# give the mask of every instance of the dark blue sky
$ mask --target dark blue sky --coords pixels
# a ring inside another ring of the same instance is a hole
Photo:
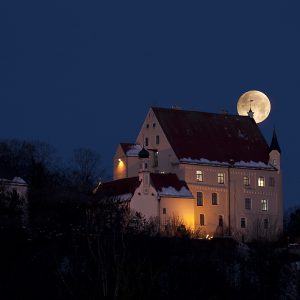
[[[0,64],[1,138],[39,139],[53,144],[62,156],[67,157],[74,148],[81,146],[92,148],[101,154],[104,166],[111,175],[111,160],[118,142],[134,141],[150,106],[170,107],[174,105],[202,111],[219,112],[224,109],[236,114],[236,103],[240,95],[249,89],[257,89],[266,93],[271,100],[272,110],[269,118],[260,126],[269,143],[275,124],[283,155],[284,191],[286,208],[300,204],[297,188],[300,184],[300,144],[298,120],[300,116],[299,92],[300,80],[300,5],[298,1],[222,1],[82,1],[70,0],[34,1],[0,1]]]

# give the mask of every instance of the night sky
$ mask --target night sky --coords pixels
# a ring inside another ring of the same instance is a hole
[[[60,155],[67,159],[75,147],[88,147],[100,153],[108,175],[112,175],[112,157],[119,142],[134,142],[150,106],[170,107],[176,105],[186,109],[220,113],[223,108],[235,114],[237,100],[242,93],[252,89],[262,90],[270,98],[272,109],[269,118],[259,125],[269,143],[275,125],[282,150],[285,205],[286,209],[300,204],[297,188],[300,184],[300,141],[299,130],[300,106],[299,102],[300,60],[300,1],[223,1],[124,1],[80,1],[74,0],[40,1],[0,1],[0,64],[1,138],[36,139],[48,142],[56,147]]]

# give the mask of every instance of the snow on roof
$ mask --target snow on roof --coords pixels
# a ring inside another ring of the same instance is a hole
[[[192,159],[205,158],[211,161],[230,162],[231,158],[237,161],[251,161],[268,163],[269,157],[269,147],[259,128],[253,119],[245,116],[209,113],[194,111],[179,110],[153,107],[152,109],[174,152],[179,160],[185,158],[191,157]]]
[[[192,194],[186,187],[182,186],[180,190],[176,190],[174,187],[168,186],[170,187],[162,187],[160,191],[158,191],[158,194],[161,196],[165,196],[180,197],[192,198]]]
[[[119,202],[126,202],[128,201],[132,198],[133,194],[131,193],[128,193],[124,194],[113,196],[113,199]]]
[[[252,168],[257,169],[255,168],[264,169],[270,169],[274,170],[273,166],[260,161],[258,162],[252,161],[248,161],[248,162],[241,160],[243,161],[234,162],[231,167],[244,168]],[[228,162],[212,161],[203,158],[197,159],[186,158],[182,158],[181,160],[180,158],[180,162],[190,164],[201,164],[206,165],[221,166],[228,167],[230,164]]]
[[[135,144],[136,145],[132,145],[129,149],[129,150],[126,151],[126,155],[129,156],[138,156],[139,153],[142,149],[141,145]]]
[[[136,189],[140,184],[142,182],[140,182],[138,177],[129,177],[131,178],[126,178],[112,181],[106,182],[99,184],[98,185],[93,191],[93,193],[100,196],[101,197],[108,197],[113,199],[114,200],[122,202],[125,201],[129,201],[132,197]]]
[[[0,178],[0,182],[3,184],[8,185],[27,185],[27,183],[20,177],[15,177],[11,180],[2,178]]]
[[[134,157],[139,155],[137,154],[142,150],[142,146],[138,144],[128,143],[120,143],[121,146],[126,156]]]
[[[168,173],[169,174],[150,173],[151,183],[153,186],[157,191],[160,196],[184,197],[190,198],[193,197],[185,181],[181,180],[179,180],[176,174]]]
[[[14,177],[12,181],[13,183],[22,184],[26,184],[26,182],[20,177]]]

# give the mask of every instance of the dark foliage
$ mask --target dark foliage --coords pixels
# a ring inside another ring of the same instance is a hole
[[[299,254],[289,252],[287,248],[279,244],[257,242],[249,245],[241,244],[231,239],[221,238],[211,240],[191,239],[183,228],[179,228],[176,237],[162,237],[156,234],[155,224],[146,222],[141,215],[131,213],[127,206],[105,198],[99,199],[92,195],[83,192],[86,184],[91,185],[90,176],[85,174],[72,180],[66,175],[71,173],[59,170],[48,156],[49,151],[40,151],[26,143],[16,143],[13,148],[1,143],[2,166],[19,172],[12,175],[22,176],[31,183],[30,187],[27,225],[21,222],[24,212],[19,209],[20,204],[15,195],[2,196],[0,203],[0,291],[1,299],[73,299],[100,299],[104,297],[127,299],[296,299],[299,295],[300,277],[295,262],[300,260]],[[291,218],[291,230],[297,227],[298,211]],[[81,183],[79,188],[74,182]]]

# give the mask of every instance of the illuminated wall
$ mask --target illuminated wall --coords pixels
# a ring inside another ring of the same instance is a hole
[[[161,224],[162,226],[166,224],[166,222],[172,218],[178,216],[178,219],[183,221],[183,222],[187,228],[194,229],[194,199],[186,198],[165,197],[161,197],[160,202],[160,216]]]

